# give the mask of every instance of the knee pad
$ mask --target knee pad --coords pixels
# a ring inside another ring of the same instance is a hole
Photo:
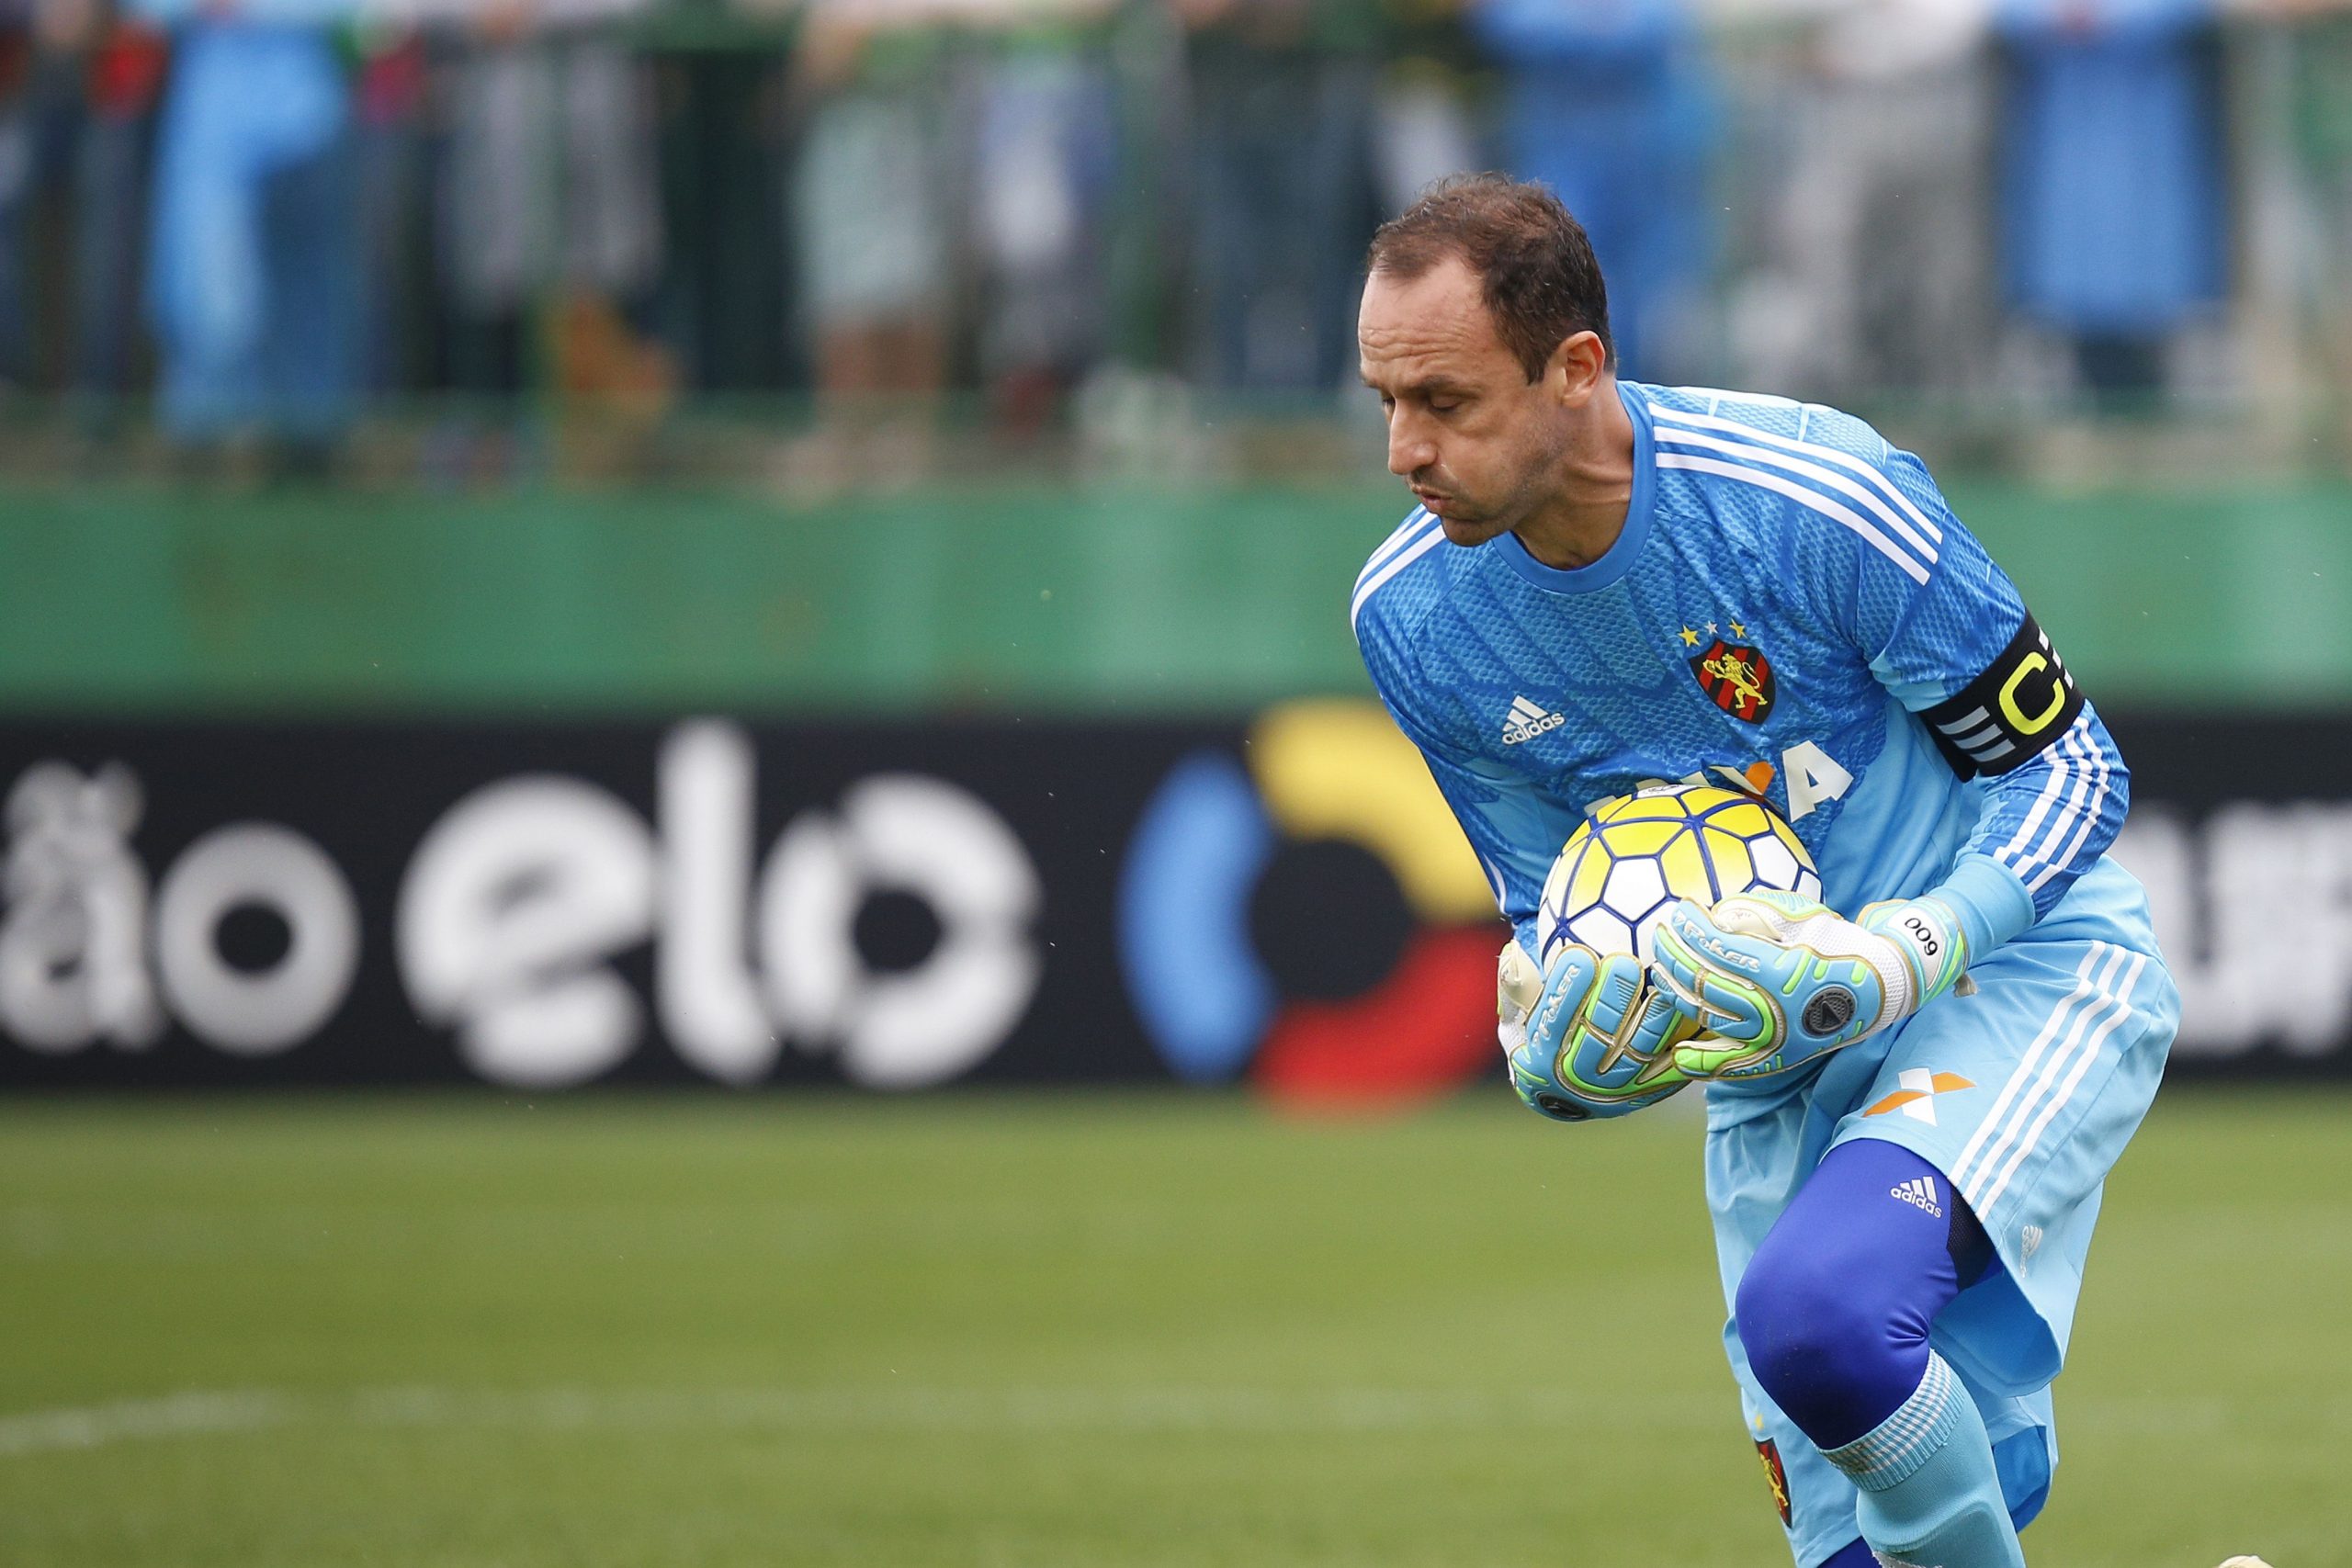
[[[1769,1396],[1818,1447],[1842,1447],[1875,1427],[1911,1396],[1926,1369],[1928,1325],[1959,1290],[1959,1270],[1949,1244],[1953,1225],[1914,1201],[1930,1179],[1943,1201],[1958,1205],[1948,1181],[1926,1160],[1897,1145],[1860,1139],[1835,1148],[1796,1196],[1757,1253],[1736,1291],[1735,1316],[1751,1370]]]
[[[1926,1364],[1925,1333],[1906,1344],[1891,1321],[1896,1315],[1868,1259],[1842,1247],[1776,1247],[1769,1239],[1739,1285],[1735,1315],[1751,1371],[1768,1395],[1817,1446],[1836,1447],[1877,1424],[1863,1420],[1855,1432],[1844,1432],[1849,1408],[1884,1402],[1890,1411],[1908,1397]],[[1900,1383],[1891,1401],[1883,1396]]]

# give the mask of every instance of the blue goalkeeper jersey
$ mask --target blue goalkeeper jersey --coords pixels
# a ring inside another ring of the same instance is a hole
[[[1635,441],[1634,490],[1623,534],[1603,558],[1575,570],[1545,567],[1511,533],[1470,548],[1449,544],[1436,517],[1418,510],[1374,551],[1356,582],[1349,613],[1372,682],[1402,730],[1420,748],[1525,945],[1547,869],[1589,804],[1659,781],[1713,781],[1761,794],[1789,820],[1817,863],[1827,904],[1850,916],[1865,903],[1938,891],[1957,911],[1974,956],[2025,930],[2049,910],[2113,840],[2126,811],[2128,774],[2111,739],[2007,577],[1953,514],[1922,464],[1857,418],[1823,407],[1735,393],[1620,383]]]

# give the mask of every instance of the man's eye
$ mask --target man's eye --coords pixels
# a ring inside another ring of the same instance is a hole
[[[1460,406],[1459,402],[1454,400],[1433,400],[1428,405],[1431,412],[1442,415],[1449,414],[1457,411]]]

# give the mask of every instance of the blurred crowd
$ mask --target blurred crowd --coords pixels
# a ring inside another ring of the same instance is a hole
[[[1620,351],[1633,377],[1768,386],[1833,399],[2028,391],[2132,400],[2289,378],[2352,386],[2352,0],[17,0],[0,33],[0,384],[107,419],[149,405],[171,439],[193,448],[253,434],[323,454],[368,410],[563,395],[657,412],[684,394],[806,392],[877,429],[954,392],[978,393],[1000,430],[1040,431],[1107,386],[1325,400],[1352,377],[1352,300],[1370,230],[1446,173],[1495,166],[1550,183],[1589,228],[1609,274]],[[2243,330],[2249,299],[2271,313],[2271,339]]]

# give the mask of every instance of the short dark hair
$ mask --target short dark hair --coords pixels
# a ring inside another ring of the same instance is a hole
[[[1383,225],[1372,238],[1366,270],[1406,279],[1419,277],[1449,257],[1459,257],[1481,280],[1483,300],[1502,341],[1534,382],[1561,342],[1584,330],[1597,333],[1612,369],[1617,359],[1609,324],[1605,280],[1587,233],[1556,196],[1540,185],[1489,173],[1452,176],[1431,186],[1403,214]]]

